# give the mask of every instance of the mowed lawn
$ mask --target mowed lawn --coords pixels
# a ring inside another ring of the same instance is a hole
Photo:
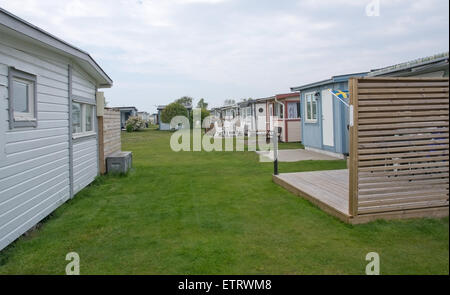
[[[272,163],[259,163],[255,152],[172,152],[168,146],[171,133],[152,130],[122,135],[123,149],[133,151],[134,169],[126,177],[116,176],[102,177],[57,210],[33,234],[22,238],[0,253],[0,274],[64,274],[66,265],[65,257],[68,252],[75,251],[81,256],[81,274],[364,274],[366,264],[365,257],[368,252],[379,252],[382,274],[449,274],[449,219],[423,219],[396,221],[381,221],[353,226],[345,224],[321,211],[307,201],[292,194],[272,182]],[[280,163],[280,172],[345,168],[345,161],[305,161],[293,163]]]

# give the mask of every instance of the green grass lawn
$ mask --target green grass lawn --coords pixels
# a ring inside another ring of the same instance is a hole
[[[303,144],[299,142],[278,142],[278,148],[279,150],[294,149],[303,149],[305,148]],[[251,145],[254,146],[256,145],[256,150],[259,151],[260,149],[257,143],[258,142],[252,142],[249,144],[247,140],[248,140],[248,137],[245,137],[246,143],[245,145],[246,149]],[[256,141],[257,140],[255,137],[250,140]],[[274,143],[270,143],[271,146]]]
[[[423,219],[396,221],[381,221],[353,226],[345,224],[323,212],[305,200],[295,196],[271,181],[273,163],[259,163],[255,152],[172,152],[169,148],[169,132],[149,130],[135,133],[122,133],[123,149],[133,151],[134,169],[126,176],[114,176],[102,177],[57,210],[33,234],[22,238],[0,253],[0,274],[64,274],[66,252],[75,251],[80,255],[82,274],[363,274],[366,266],[365,255],[369,252],[379,252],[382,274],[449,274],[449,219]],[[293,163],[280,163],[280,172],[286,172],[345,168],[345,161],[305,161]]]

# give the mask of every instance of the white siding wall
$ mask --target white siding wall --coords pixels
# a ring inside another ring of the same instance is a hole
[[[73,139],[73,157],[74,165],[73,169],[74,177],[74,193],[78,192],[87,185],[93,181],[98,174],[98,157],[97,136],[90,136],[92,137],[77,139]],[[87,75],[83,74],[79,68],[74,67],[72,77],[72,94],[78,96],[95,101],[95,96],[96,90],[95,85]],[[95,129],[97,129],[97,123],[95,119]]]
[[[0,250],[5,247],[49,214],[70,197],[69,156],[69,113],[68,68],[69,60],[37,47],[22,43],[7,36],[2,35],[0,42]],[[8,114],[8,66],[36,75],[37,79],[38,123],[36,128],[23,128],[9,129]],[[75,177],[78,191],[89,183],[97,174],[96,136],[81,142],[74,145]],[[95,88],[91,82],[88,82],[79,74],[75,79],[76,92],[81,93],[86,92],[91,98],[95,93]]]

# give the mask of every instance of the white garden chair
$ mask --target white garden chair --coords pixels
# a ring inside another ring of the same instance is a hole
[[[235,132],[236,136],[244,136],[245,134],[245,122],[244,124],[243,120],[241,120],[236,122],[236,130]]]
[[[215,137],[218,136],[222,137],[224,133],[223,127],[219,125],[219,121],[215,121],[217,122],[214,122],[214,127],[215,131],[214,135]]]
[[[224,123],[224,132],[226,137],[229,137],[234,135],[234,126],[233,122],[229,120],[225,120]]]

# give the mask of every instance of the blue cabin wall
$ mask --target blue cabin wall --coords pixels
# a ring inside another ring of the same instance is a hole
[[[318,86],[302,90],[300,95],[301,99],[302,133],[302,142],[305,146],[341,154],[347,154],[349,150],[349,136],[347,126],[349,121],[348,108],[337,99],[333,99],[333,115],[334,137],[334,147],[324,146],[322,136],[322,100],[320,95],[317,104],[317,122],[311,123],[306,121],[306,112],[305,105],[306,107],[305,94],[311,92],[318,92],[321,94],[322,90],[332,89],[335,90],[348,90],[348,81],[336,82]]]

